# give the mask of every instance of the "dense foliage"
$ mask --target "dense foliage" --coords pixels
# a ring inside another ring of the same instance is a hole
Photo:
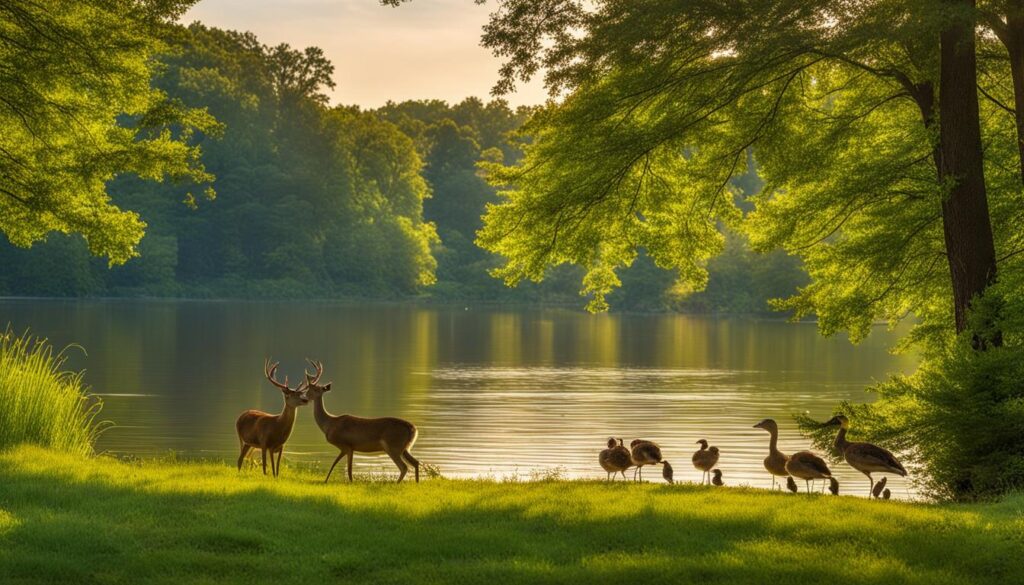
[[[374,111],[327,107],[323,89],[330,86],[331,65],[318,50],[262,46],[254,36],[194,26],[165,33],[167,50],[157,86],[180,103],[207,109],[223,126],[219,136],[197,136],[204,166],[217,176],[218,198],[194,209],[176,203],[171,188],[128,177],[115,181],[111,189],[119,206],[138,212],[150,226],[140,245],[141,256],[113,269],[91,257],[79,238],[55,235],[29,250],[0,245],[0,294],[57,296],[134,295],[246,297],[305,297],[426,295],[445,302],[474,300],[579,305],[579,268],[567,265],[547,270],[545,280],[509,289],[489,274],[501,264],[501,258],[474,245],[486,206],[499,201],[496,191],[480,174],[480,161],[516,163],[530,138],[517,132],[534,110],[471,98],[452,105],[436,100],[393,103]],[[806,280],[798,261],[779,252],[762,257],[751,252],[743,235],[732,235],[725,252],[709,265],[710,283],[705,291],[679,290],[672,272],[657,268],[646,255],[622,276],[626,285],[612,298],[619,310],[755,313],[768,311],[768,299],[789,296]],[[755,173],[736,179],[743,200],[760,189]],[[436,261],[437,284],[430,285]]]
[[[442,244],[435,250],[438,261],[438,283],[428,291],[433,298],[448,300],[477,300],[579,304],[580,267],[565,265],[546,269],[542,282],[527,282],[510,289],[489,275],[501,265],[501,257],[475,246],[474,240],[483,223],[481,217],[487,206],[500,202],[495,188],[486,181],[479,169],[481,163],[515,164],[522,158],[522,149],[532,139],[519,130],[536,108],[511,110],[502,99],[488,103],[472,98],[451,106],[437,100],[389,104],[376,112],[395,123],[415,141],[426,164],[423,175],[432,188],[432,197],[425,202],[424,217],[436,225]],[[673,272],[656,267],[648,255],[642,253],[636,264],[622,273],[623,287],[611,296],[616,310],[754,313],[769,311],[768,300],[789,296],[807,280],[798,260],[779,251],[764,255],[753,253],[742,235],[732,234],[722,255],[709,263],[709,286],[701,292],[676,288]],[[733,180],[742,205],[761,188],[754,170]]]
[[[44,239],[52,232],[81,234],[93,254],[106,256],[111,264],[120,264],[136,255],[145,224],[136,213],[111,202],[107,184],[117,176],[129,174],[146,179],[172,178],[177,182],[205,183],[211,179],[199,159],[200,151],[191,141],[197,131],[216,131],[215,123],[202,107],[190,108],[149,84],[157,66],[153,56],[164,48],[157,32],[194,0],[13,0],[0,3],[0,233],[16,245],[27,246]],[[195,199],[178,186],[174,198]]]
[[[422,220],[422,204],[430,192],[420,173],[422,164],[411,139],[380,117],[352,108],[328,108],[323,90],[330,85],[333,68],[318,49],[295,50],[286,45],[265,47],[254,36],[195,26],[165,31],[167,50],[162,71],[153,83],[178,103],[207,109],[224,127],[223,136],[197,136],[206,170],[216,175],[217,200],[195,208],[182,205],[167,194],[173,187],[145,182],[131,176],[121,177],[110,186],[118,206],[136,211],[150,226],[140,248],[141,258],[109,271],[91,259],[75,238],[52,237],[48,245],[25,251],[7,247],[0,250],[5,269],[0,276],[0,291],[17,294],[73,295],[120,294],[287,297],[342,294],[411,294],[434,281],[435,261],[430,249],[437,239],[432,225]]]

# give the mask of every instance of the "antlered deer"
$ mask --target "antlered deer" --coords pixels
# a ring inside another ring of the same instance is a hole
[[[296,389],[289,388],[287,376],[284,383],[278,382],[275,377],[279,363],[271,364],[268,358],[265,362],[265,375],[270,382],[282,391],[284,399],[284,406],[282,412],[276,415],[256,410],[247,410],[240,415],[236,422],[236,429],[240,443],[241,451],[238,461],[238,469],[241,469],[242,463],[250,450],[254,448],[261,449],[263,473],[267,474],[267,453],[270,452],[272,473],[275,477],[279,475],[281,457],[284,445],[291,433],[295,422],[295,409],[309,402],[300,383]]]
[[[403,480],[408,470],[407,462],[415,468],[415,479],[418,484],[419,477],[419,461],[409,452],[417,438],[417,430],[414,424],[402,419],[390,417],[378,418],[362,418],[350,415],[333,416],[325,410],[323,399],[323,394],[331,390],[331,382],[320,386],[319,381],[323,372],[323,364],[306,359],[315,368],[315,376],[306,372],[307,395],[314,405],[314,416],[317,424],[324,433],[327,441],[339,449],[340,453],[333,463],[325,479],[325,484],[329,479],[334,468],[343,456],[347,456],[349,481],[353,481],[352,470],[354,452],[375,453],[384,452],[394,461],[400,472],[398,483]]]

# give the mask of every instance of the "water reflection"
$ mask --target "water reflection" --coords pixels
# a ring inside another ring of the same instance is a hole
[[[100,441],[101,450],[145,455],[174,450],[231,461],[236,457],[235,416],[246,407],[278,411],[281,397],[262,377],[263,356],[273,355],[293,380],[302,373],[304,355],[322,360],[335,389],[327,398],[329,410],[369,416],[395,415],[411,419],[421,428],[415,454],[450,476],[528,474],[531,470],[563,467],[569,476],[604,478],[595,458],[608,435],[659,440],[679,479],[698,480],[688,460],[697,440],[704,437],[722,449],[721,465],[728,485],[770,485],[760,462],[767,452],[768,434],[750,426],[766,417],[776,417],[781,427],[780,448],[790,453],[808,445],[795,431],[790,415],[803,410],[825,419],[833,405],[841,399],[865,399],[864,385],[896,371],[911,371],[915,358],[887,353],[894,337],[881,329],[857,348],[841,338],[821,339],[812,324],[667,315],[589,315],[573,311],[442,308],[381,304],[109,301],[105,302],[1,301],[0,320],[51,338],[58,346],[76,341],[88,350],[88,358],[73,351],[70,365],[87,369],[86,381],[107,398],[104,416],[118,423]],[[302,409],[288,450],[288,458],[329,462],[334,455],[315,426],[310,409]],[[839,466],[845,492],[866,492],[867,480],[845,466]],[[388,459],[362,456],[359,468],[391,469]],[[902,482],[895,481],[894,495],[905,494]]]

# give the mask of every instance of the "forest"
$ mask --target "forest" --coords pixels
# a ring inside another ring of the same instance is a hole
[[[375,110],[329,105],[325,91],[333,87],[333,66],[318,48],[295,49],[287,45],[268,47],[252,34],[221,30],[198,24],[164,26],[154,86],[183,107],[209,114],[208,126],[188,135],[209,178],[208,195],[185,199],[188,180],[159,183],[125,173],[108,184],[112,204],[135,213],[147,228],[129,258],[93,256],[81,234],[50,233],[27,249],[5,241],[0,246],[0,295],[40,297],[163,297],[303,299],[314,298],[358,298],[539,303],[581,307],[579,267],[554,266],[543,282],[508,288],[488,273],[500,264],[500,258],[474,244],[487,205],[497,203],[496,189],[481,175],[480,162],[515,164],[530,136],[519,132],[532,109],[512,109],[500,98],[487,102],[472,97],[453,105],[435,99],[390,104]],[[679,291],[673,271],[660,269],[645,255],[621,274],[625,285],[611,299],[620,310],[732,313],[768,313],[770,299],[787,297],[807,281],[799,261],[782,252],[754,255],[742,235],[732,234],[723,255],[711,261],[706,291]],[[758,181],[755,170],[737,181],[736,197],[741,202],[757,193]]]

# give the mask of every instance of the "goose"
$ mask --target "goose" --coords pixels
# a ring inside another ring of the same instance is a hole
[[[797,485],[791,476],[787,476],[787,480],[786,485],[787,489],[793,493],[797,493],[798,489]]]
[[[717,463],[720,455],[718,448],[713,446],[709,448],[707,440],[703,439],[696,442],[702,447],[692,455],[692,462],[695,468],[702,471],[702,476],[701,483],[703,486],[706,476],[710,484],[710,473]]]
[[[882,494],[882,498],[885,500],[889,500],[891,496],[891,491],[887,488],[883,490]]]
[[[634,439],[631,443],[630,449],[631,453],[631,461],[637,468],[634,474],[634,480],[637,480],[637,475],[642,483],[642,467],[646,465],[657,464],[663,463],[663,461],[660,447],[655,442],[639,439]]]
[[[607,472],[606,480],[613,481],[616,473],[621,473],[624,480],[626,479],[624,471],[632,465],[630,451],[622,445],[622,439],[609,438],[607,444],[607,449],[602,450],[599,455],[599,463],[603,469]]]
[[[714,476],[710,483],[716,486],[723,486],[724,484],[722,477],[722,473],[720,469],[714,469],[712,472]]]
[[[834,443],[835,449],[841,453],[848,464],[868,477],[870,483],[869,492],[869,497],[878,495],[874,493],[875,483],[872,477],[871,473],[891,473],[904,477],[908,474],[905,469],[890,451],[867,442],[848,442],[846,436],[849,426],[849,421],[845,416],[840,414],[826,422],[821,426],[839,426],[840,428]]]
[[[770,433],[769,453],[763,462],[765,469],[772,475],[772,489],[776,484],[776,477],[787,477],[786,464],[790,458],[786,455],[777,449],[778,436],[778,427],[776,422],[772,419],[765,419],[752,427],[764,429]]]
[[[830,478],[830,484],[828,490],[834,495],[839,495],[839,485],[838,481],[834,478]]]
[[[831,479],[832,475],[825,461],[811,451],[801,451],[792,455],[786,465],[786,470],[788,474],[799,479],[804,479],[809,494],[810,492],[810,480],[817,479]]]

